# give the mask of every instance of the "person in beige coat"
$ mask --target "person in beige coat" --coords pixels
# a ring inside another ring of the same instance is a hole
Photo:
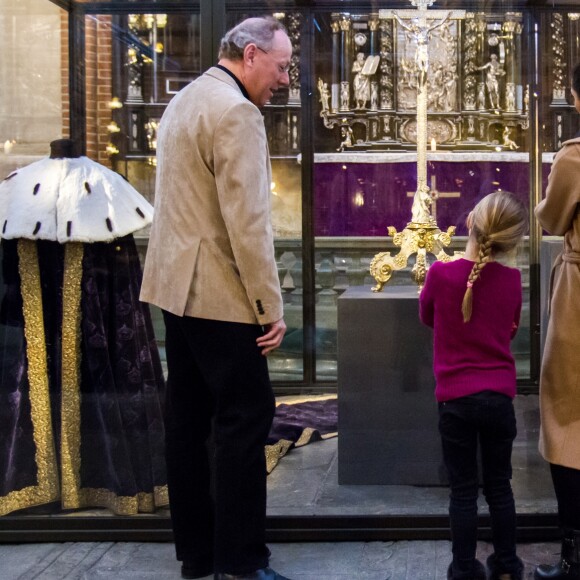
[[[535,571],[535,580],[580,580],[580,330],[580,193],[580,137],[565,142],[555,157],[549,178],[545,199],[536,207],[535,214],[542,227],[551,234],[564,236],[563,250],[554,264],[551,276],[550,313],[540,379],[540,410],[541,418],[540,453],[549,462],[557,501],[560,524],[564,531],[560,563],[553,566],[541,564]],[[580,113],[580,64],[573,71],[572,93],[576,108]]]
[[[275,405],[265,356],[280,345],[285,331],[281,293],[274,252],[270,210],[271,169],[263,118],[259,109],[272,97],[274,91],[289,84],[288,70],[293,48],[281,23],[271,18],[249,18],[228,32],[221,42],[218,64],[175,95],[159,122],[155,210],[144,270],[141,299],[162,308],[166,327],[166,349],[168,372],[166,421],[166,450],[170,507],[177,554],[183,578],[198,578],[214,573],[216,579],[284,580],[268,566],[269,551],[265,544],[266,474],[264,446],[273,418]],[[206,445],[212,434],[211,459]]]

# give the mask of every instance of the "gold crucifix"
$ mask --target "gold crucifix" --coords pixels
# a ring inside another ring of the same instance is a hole
[[[460,192],[442,192],[437,189],[436,180],[436,176],[432,175],[430,179],[430,187],[429,194],[431,198],[431,204],[430,209],[433,219],[437,222],[437,200],[440,198],[460,198],[461,194]],[[407,192],[407,197],[414,197],[416,192]]]
[[[417,10],[379,10],[379,18],[393,18],[402,29],[407,31],[416,44],[415,61],[418,77],[416,122],[417,126],[417,191],[409,194],[413,199],[411,220],[402,232],[398,233],[394,227],[388,227],[388,233],[393,239],[393,244],[401,249],[396,256],[391,256],[390,252],[381,252],[374,257],[370,265],[370,272],[378,284],[371,289],[375,292],[381,291],[384,285],[391,278],[393,271],[406,267],[409,257],[415,253],[416,259],[410,275],[421,289],[429,265],[426,258],[427,253],[433,254],[437,260],[447,262],[461,257],[458,253],[451,255],[444,251],[455,232],[455,226],[448,227],[447,232],[442,232],[437,225],[434,208],[434,201],[439,197],[460,197],[458,192],[444,193],[436,191],[436,181],[431,180],[432,186],[431,191],[427,183],[427,79],[429,48],[429,41],[433,30],[442,26],[451,19],[461,19],[465,17],[465,11],[449,11],[427,10],[436,0],[410,0]]]

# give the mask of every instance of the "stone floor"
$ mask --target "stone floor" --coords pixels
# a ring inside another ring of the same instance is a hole
[[[448,508],[448,488],[444,486],[378,485],[338,485],[338,436],[327,440],[314,442],[300,448],[293,449],[283,457],[268,478],[268,516],[329,516],[354,515],[359,516],[446,515]],[[520,396],[515,399],[518,432],[512,456],[513,474],[512,483],[518,514],[555,514],[556,508],[548,466],[539,455],[537,448],[539,429],[538,397],[534,395]],[[68,515],[112,515],[108,510],[85,510],[80,514],[76,512]],[[487,508],[484,499],[480,497],[480,512],[485,513]],[[168,516],[168,509],[163,509],[158,512],[160,516]]]
[[[338,485],[338,439],[333,439],[312,443],[303,448],[291,450],[280,462],[268,478],[268,515],[317,515],[321,516],[342,515],[445,515],[448,508],[448,487],[432,487],[383,485]],[[555,505],[549,470],[546,464],[539,455],[537,448],[539,429],[538,397],[534,395],[516,397],[515,403],[518,431],[512,456],[513,472],[512,482],[518,514],[555,513]],[[480,498],[482,513],[486,510],[485,502]]]
[[[268,515],[316,515],[321,516],[354,515],[443,515],[447,514],[448,490],[444,487],[338,485],[338,438],[313,443],[288,453],[268,478]],[[450,557],[450,542],[441,540],[433,541],[283,543],[271,544],[273,567],[290,578],[304,580],[388,580],[444,580]],[[73,542],[74,543],[8,544],[0,545],[0,580],[61,580],[65,579],[168,580],[180,577],[178,564],[174,560],[173,546],[169,543]],[[513,485],[518,514],[555,513],[555,506],[548,469],[537,453],[538,423],[537,396],[519,396],[516,400],[518,431],[513,457],[514,474]],[[526,578],[530,578],[534,566],[541,562],[553,562],[560,548],[555,542],[519,544],[519,554],[526,564]],[[491,550],[489,543],[479,542],[478,554],[483,561]],[[487,507],[482,499],[480,512],[485,513]],[[102,511],[94,511],[95,516],[104,515]],[[159,515],[168,515],[165,509]]]
[[[295,580],[444,580],[450,559],[450,543],[446,541],[402,541],[398,542],[352,542],[271,544],[271,566],[279,572]],[[175,561],[173,546],[168,543],[80,543],[0,545],[0,579],[9,580],[175,580],[180,579],[179,564]],[[519,544],[518,552],[525,565],[525,578],[529,580],[537,563],[555,561],[559,547],[554,543]],[[479,542],[478,556],[483,562],[491,550],[490,544]]]

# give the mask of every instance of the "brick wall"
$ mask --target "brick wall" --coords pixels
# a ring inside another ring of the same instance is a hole
[[[61,68],[61,87],[62,125],[62,138],[70,138],[70,104],[69,81],[69,55],[68,44],[69,40],[68,25],[68,13],[61,9],[60,14],[61,44],[61,60],[60,64]]]
[[[112,98],[112,47],[111,16],[88,16],[86,20],[86,46],[86,93],[87,141],[86,145],[87,156],[111,168],[111,162],[106,148],[110,138],[107,127],[113,118],[109,104]]]
[[[107,126],[113,118],[108,104],[112,97],[112,49],[111,16],[88,16],[85,21],[86,81],[86,133],[87,137],[86,148],[86,153],[88,157],[106,166],[111,167],[110,157],[106,150],[109,139]],[[62,93],[62,137],[70,137],[70,114],[68,28],[68,13],[61,11],[61,71]]]

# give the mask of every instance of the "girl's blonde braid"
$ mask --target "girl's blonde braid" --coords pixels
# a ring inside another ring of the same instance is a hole
[[[462,307],[463,321],[467,322],[471,319],[473,298],[473,285],[480,275],[481,271],[486,264],[491,261],[493,241],[484,235],[480,235],[477,239],[479,250],[477,259],[473,266],[468,278],[466,291],[463,298]]]

